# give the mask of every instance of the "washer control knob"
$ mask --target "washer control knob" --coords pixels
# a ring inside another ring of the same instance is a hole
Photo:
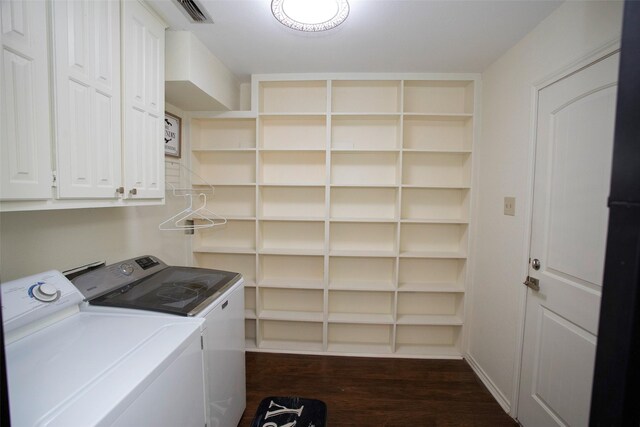
[[[119,266],[120,270],[121,273],[127,276],[129,276],[133,273],[134,269],[134,268],[131,264],[127,263],[124,263]]]
[[[44,302],[52,302],[58,299],[59,295],[59,292],[55,286],[45,283],[41,283],[33,288],[33,296],[38,300]]]

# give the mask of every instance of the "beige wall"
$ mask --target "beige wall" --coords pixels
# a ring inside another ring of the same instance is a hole
[[[493,64],[483,73],[481,133],[477,159],[478,175],[476,221],[473,254],[471,314],[465,324],[470,325],[468,351],[470,362],[476,365],[487,383],[506,410],[512,410],[519,359],[518,345],[524,290],[522,283],[526,271],[528,233],[527,212],[530,208],[529,194],[531,181],[528,172],[531,161],[532,88],[535,84],[619,37],[621,25],[622,4],[618,2],[571,2],[563,4],[534,30]],[[516,217],[502,215],[504,196],[516,196]]]
[[[169,264],[186,265],[190,262],[189,247],[189,236],[177,231],[158,231],[158,224],[184,208],[184,200],[174,198],[168,191],[165,206],[128,207],[17,212],[0,213],[0,280],[6,281],[51,269],[64,270],[96,261],[116,262],[123,259],[152,253]],[[185,113],[168,104],[165,109],[183,118]],[[189,145],[183,144],[183,162]]]

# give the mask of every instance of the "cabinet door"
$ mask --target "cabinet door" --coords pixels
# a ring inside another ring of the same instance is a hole
[[[55,73],[55,95],[58,190],[58,198],[115,198],[121,181],[120,32],[119,2],[110,0],[72,0],[53,2],[53,21]]]
[[[138,1],[127,1],[123,3],[124,95],[124,137],[125,197],[134,199],[147,198],[164,198],[164,145],[163,141],[164,117],[164,25],[160,22]]]
[[[0,127],[1,131],[0,154],[0,199],[44,199],[51,198],[52,175],[51,170],[51,135],[49,101],[49,85],[47,55],[46,1],[10,0],[0,2],[0,23],[2,47],[2,53],[0,57]]]

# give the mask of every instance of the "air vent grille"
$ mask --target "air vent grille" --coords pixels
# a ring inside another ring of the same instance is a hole
[[[191,22],[196,23],[213,23],[213,21],[206,11],[204,7],[200,3],[195,0],[174,0],[180,8],[187,18],[189,18]]]

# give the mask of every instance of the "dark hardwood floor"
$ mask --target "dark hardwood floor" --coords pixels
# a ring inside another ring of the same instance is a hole
[[[476,376],[464,360],[426,360],[294,355],[246,352],[247,408],[238,427],[249,427],[259,403],[264,398],[270,396],[293,396],[323,400],[328,408],[327,425],[332,427],[347,426],[367,427],[372,426],[424,427],[433,426],[518,426],[516,422],[507,415]]]

